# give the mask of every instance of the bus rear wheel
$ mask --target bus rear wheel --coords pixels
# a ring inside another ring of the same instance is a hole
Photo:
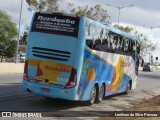
[[[97,93],[96,95],[97,91],[96,87],[95,85],[92,89],[90,96],[90,98],[88,102],[88,105],[93,105],[96,99],[96,97]]]
[[[98,96],[96,102],[98,103],[102,102],[104,96],[105,90],[103,83],[99,90]]]

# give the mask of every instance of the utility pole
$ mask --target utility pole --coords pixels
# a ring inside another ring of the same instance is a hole
[[[158,28],[160,27],[160,26],[154,26],[156,27],[150,26],[142,25],[145,27],[151,30],[151,35],[153,38],[153,29]],[[149,53],[149,63],[153,62],[152,61],[151,58],[151,53],[149,51],[148,55]],[[150,46],[149,48],[151,52],[151,38],[150,40],[150,44],[149,42]]]
[[[119,12],[118,13],[118,27],[119,25],[120,14],[120,10],[127,7],[133,7],[133,5],[123,6],[117,6],[109,4],[105,4],[108,6],[111,6],[117,8]]]
[[[19,46],[20,32],[20,28],[21,18],[22,10],[23,0],[21,0],[20,12],[19,23],[18,37],[17,41],[16,54],[16,59],[15,63],[19,62],[18,61],[18,54]]]

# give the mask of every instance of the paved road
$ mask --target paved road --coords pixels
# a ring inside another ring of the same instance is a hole
[[[121,110],[125,109],[125,108],[135,104],[140,101],[145,97],[152,97],[159,94],[160,92],[160,71],[156,70],[158,71],[150,72],[144,72],[140,71],[138,77],[138,82],[137,86],[135,90],[130,92],[128,95],[118,95],[111,97],[107,97],[99,104],[95,104],[91,106],[85,106],[87,105],[83,103],[85,102],[74,102],[65,100],[53,99],[47,99],[43,97],[30,94],[26,93],[22,90],[21,84],[22,74],[20,74],[0,75],[0,111],[62,111],[60,110],[69,111],[85,111],[89,110],[98,111],[108,111]]]

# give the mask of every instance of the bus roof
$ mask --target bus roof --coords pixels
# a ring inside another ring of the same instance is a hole
[[[113,33],[120,34],[118,35],[124,36],[133,40],[138,40],[134,35],[121,30],[115,27],[109,25],[105,25],[101,23],[95,21],[88,18],[85,18],[88,22],[96,25],[103,28],[113,32]]]
[[[106,25],[99,22],[97,22],[91,19],[87,18],[83,16],[81,17],[84,17],[88,22],[103,28],[108,30],[121,36],[124,36],[133,40],[138,40],[136,36],[135,38],[135,35],[128,33],[117,28],[110,25],[107,25],[106,23]],[[77,17],[79,17],[71,14],[57,13],[43,12],[35,12],[35,14],[39,13],[44,14],[54,14],[66,16]]]

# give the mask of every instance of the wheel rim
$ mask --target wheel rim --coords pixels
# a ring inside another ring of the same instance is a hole
[[[101,101],[103,99],[104,93],[104,86],[102,85],[99,92],[99,100]]]
[[[94,103],[95,102],[96,94],[96,89],[95,85],[93,89],[92,89],[90,101],[92,102],[90,103]]]

